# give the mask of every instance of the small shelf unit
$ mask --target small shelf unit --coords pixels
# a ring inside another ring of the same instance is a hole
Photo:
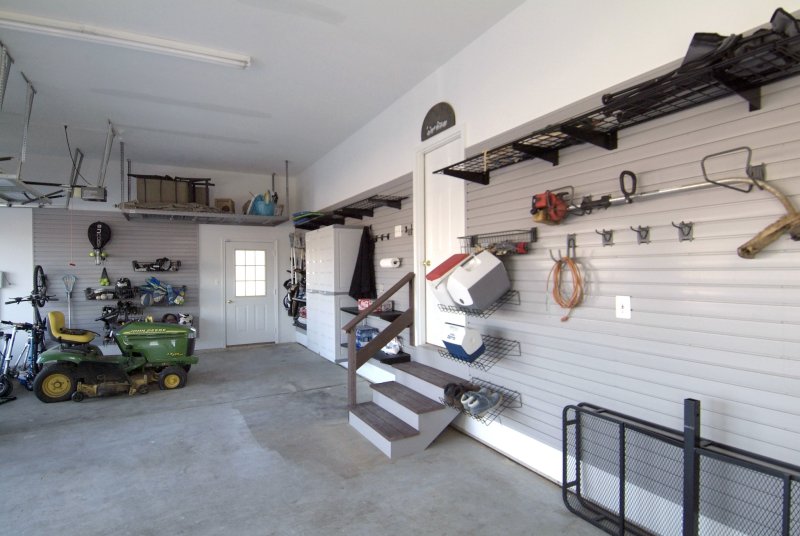
[[[472,254],[477,253],[484,250],[488,250],[499,257],[510,254],[520,254],[514,247],[518,244],[524,244],[526,253],[528,244],[537,242],[538,238],[538,232],[536,228],[521,230],[512,230],[481,234],[470,235],[458,237],[460,245],[461,253]]]
[[[518,408],[522,407],[521,396],[519,392],[500,386],[488,381],[476,378],[471,378],[470,383],[487,389],[494,392],[499,392],[502,396],[502,401],[495,407],[485,413],[478,415],[474,415],[445,401],[443,397],[439,400],[446,406],[458,409],[465,415],[487,426],[496,420],[499,415],[507,408]]]
[[[521,356],[521,349],[519,341],[515,341],[487,335],[481,335],[485,348],[485,352],[473,361],[469,362],[454,356],[445,349],[439,349],[439,354],[444,357],[466,365],[471,368],[479,369],[485,372],[492,368],[496,363],[505,357],[513,355],[516,356]]]
[[[472,317],[481,318],[487,318],[503,306],[507,304],[520,305],[520,295],[518,291],[512,289],[508,291],[499,299],[486,309],[476,309],[467,307],[438,304],[439,310],[443,312],[461,314]]]
[[[390,311],[375,311],[367,315],[371,317],[376,317],[386,321],[391,322],[404,313],[401,311],[397,311],[394,310]],[[361,311],[356,307],[343,307],[339,310],[354,315],[358,315]]]
[[[372,358],[375,359],[384,364],[391,365],[401,363],[411,362],[411,357],[408,353],[401,351],[396,354],[390,354],[379,350]],[[341,348],[348,348],[348,343],[341,343]],[[343,358],[342,362],[346,362],[348,360]]]

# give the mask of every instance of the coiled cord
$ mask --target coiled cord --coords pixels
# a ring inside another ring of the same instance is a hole
[[[554,301],[563,308],[568,310],[567,314],[561,318],[562,323],[568,320],[574,308],[581,304],[584,296],[584,283],[580,268],[576,260],[570,257],[563,257],[555,262],[548,276],[548,286],[551,279],[553,283],[552,294]],[[565,267],[568,269],[572,279],[572,292],[569,298],[565,298],[562,292],[563,272]]]

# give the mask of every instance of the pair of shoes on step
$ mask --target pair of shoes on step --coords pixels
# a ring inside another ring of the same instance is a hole
[[[476,417],[484,414],[499,405],[502,401],[502,393],[492,391],[483,387],[476,391],[470,391],[463,394],[460,401],[464,411]]]
[[[461,410],[463,409],[461,400],[464,395],[470,392],[476,392],[481,388],[473,384],[465,382],[466,383],[453,383],[447,384],[444,388],[444,401],[446,405]]]

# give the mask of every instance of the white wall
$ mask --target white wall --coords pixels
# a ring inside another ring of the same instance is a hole
[[[292,226],[286,224],[275,227],[257,227],[218,225],[199,225],[200,300],[201,333],[198,342],[198,348],[223,348],[225,344],[224,287],[223,277],[225,244],[225,240],[248,241],[277,241],[278,269],[278,299],[277,317],[279,325],[277,342],[295,342],[295,329],[292,325],[292,319],[286,313],[282,305],[282,301],[285,291],[281,284],[288,276],[290,254],[288,236],[293,230]]]
[[[568,0],[557,2],[529,0],[475,41],[369,123],[301,174],[301,207],[308,210],[326,207],[413,170],[415,153],[421,144],[419,136],[422,120],[430,107],[443,100],[453,104],[458,124],[466,125],[466,145],[473,145],[594,93],[684,56],[694,32],[739,33],[768,22],[776,6],[760,0],[678,0],[670,2],[643,2],[635,0]],[[794,0],[780,5],[791,12],[800,8],[800,2]]]
[[[0,271],[5,272],[6,282],[4,287],[0,289],[0,319],[17,322],[31,322],[33,317],[33,311],[29,303],[5,305],[5,301],[15,297],[26,296],[31,292],[33,281],[32,211],[28,209],[0,209],[0,229],[4,229],[2,243],[4,252],[0,261]],[[17,352],[25,345],[25,336],[19,336],[16,344]]]
[[[760,0],[651,2],[570,0],[556,4],[529,0],[302,174],[302,208],[319,210],[414,170],[422,119],[429,108],[441,100],[453,104],[458,124],[465,126],[467,146],[477,153],[476,144],[486,148],[515,138],[508,133],[565,106],[683,57],[694,32],[740,33],[768,22],[775,8]],[[558,411],[564,404],[586,398],[575,392],[554,402],[540,400],[561,389],[544,368],[529,375],[529,363],[510,362],[507,370],[497,366],[498,383],[508,383],[526,392],[525,407],[486,428],[462,420],[458,425],[469,434],[554,479],[559,479]],[[732,429],[739,425],[741,414],[719,417],[718,411],[738,388],[723,386],[714,398],[695,390],[713,416],[711,434],[720,439],[795,461],[796,452],[738,435]],[[669,396],[669,410],[661,412],[648,407],[648,417],[674,424],[682,392],[677,386]],[[518,328],[529,347],[554,326],[532,335],[527,324]],[[583,386],[595,398],[612,405],[611,397],[597,394],[600,384],[589,379]],[[536,187],[532,182],[514,201],[528,205]],[[561,378],[568,385],[570,375],[581,368],[580,351],[575,351],[576,366]],[[584,110],[600,105],[599,94],[583,104]],[[487,225],[498,231],[496,217],[488,214]],[[800,6],[796,1],[781,6],[795,12]],[[426,359],[428,352],[419,347],[416,358]],[[783,433],[773,428],[770,437],[782,439]],[[545,360],[537,354],[529,359],[537,365]],[[541,433],[542,428],[551,427],[552,436]],[[626,394],[614,400],[627,402]],[[519,218],[529,221],[522,210]],[[663,232],[675,231],[666,225]],[[526,374],[516,374],[521,366]]]

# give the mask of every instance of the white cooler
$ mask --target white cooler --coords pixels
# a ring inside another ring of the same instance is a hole
[[[447,277],[447,290],[451,298],[458,306],[476,309],[486,309],[498,300],[512,287],[507,272],[502,262],[487,250],[463,260]]]
[[[447,281],[449,276],[462,260],[470,256],[467,254],[454,254],[447,259],[430,272],[426,277],[434,295],[439,303],[446,306],[452,306],[457,304],[451,298],[447,290]]]
[[[477,330],[446,322],[447,334],[443,342],[447,350],[452,356],[457,358],[466,362],[472,362],[485,352],[485,347],[481,335]]]

